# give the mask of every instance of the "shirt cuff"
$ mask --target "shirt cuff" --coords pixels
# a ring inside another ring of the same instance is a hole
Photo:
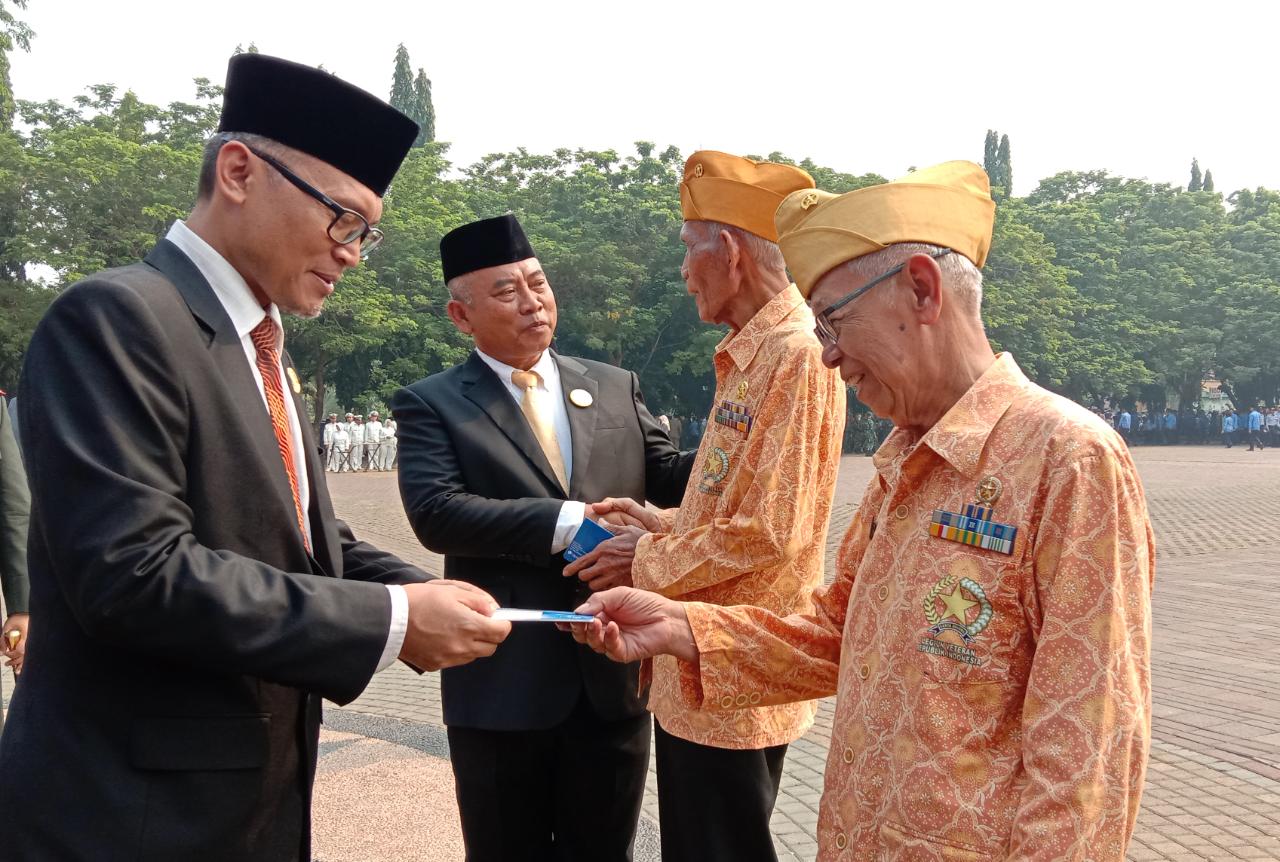
[[[401,651],[406,633],[409,614],[409,608],[406,591],[402,585],[386,585],[391,601],[391,620],[387,640],[382,655],[376,668],[375,673],[383,671],[397,659]]]
[[[565,501],[560,510],[553,535],[552,545],[550,551],[552,555],[559,554],[567,548],[582,525],[585,515],[586,504],[579,501]]]

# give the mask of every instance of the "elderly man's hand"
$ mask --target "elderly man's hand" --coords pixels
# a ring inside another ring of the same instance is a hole
[[[645,591],[628,588],[617,588],[595,594],[577,609],[578,613],[596,616],[592,623],[573,623],[568,626],[575,640],[584,644],[618,662],[629,662],[664,654],[670,654],[689,661],[697,660],[697,647],[682,603]]]
[[[640,537],[647,534],[645,530],[633,526],[609,527],[615,538],[601,542],[592,551],[567,564],[562,574],[566,577],[577,577],[589,586],[592,591],[599,591],[615,587],[632,585],[632,567],[636,546]]]
[[[636,527],[651,532],[661,532],[661,526],[657,514],[647,509],[642,503],[629,498],[608,498],[590,505],[591,512],[600,521],[613,527],[628,526]]]
[[[6,666],[11,667],[15,677],[21,674],[25,658],[25,651],[28,633],[29,615],[25,613],[14,613],[6,620],[0,630],[0,653],[7,659]],[[11,647],[9,632],[17,631],[19,635]]]
[[[409,602],[408,627],[399,657],[420,670],[433,670],[465,664],[477,658],[491,656],[510,632],[511,622],[491,619],[491,613],[500,606],[489,594],[470,584],[458,581],[439,579],[420,584],[412,584],[404,586]]]

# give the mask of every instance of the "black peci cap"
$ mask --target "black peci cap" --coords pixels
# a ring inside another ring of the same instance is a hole
[[[515,215],[507,214],[466,224],[449,232],[440,240],[440,250],[444,279],[446,283],[455,277],[486,268],[537,257]]]
[[[323,160],[382,196],[419,133],[416,122],[378,98],[322,70],[267,55],[246,53],[232,56],[228,67],[219,132],[240,132],[260,135]]]

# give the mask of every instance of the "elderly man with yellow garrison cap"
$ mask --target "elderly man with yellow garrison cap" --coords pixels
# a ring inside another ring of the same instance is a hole
[[[1029,382],[1009,354],[993,355],[980,322],[981,268],[989,248],[994,213],[985,173],[968,162],[951,162],[840,196],[813,191],[791,194],[777,212],[782,251],[815,313],[825,361],[857,388],[858,398],[897,427],[874,457],[876,470],[843,542],[835,582],[817,593],[815,612],[783,617],[766,609],[673,603],[648,593],[618,590],[596,594],[583,608],[601,619],[574,632],[615,657],[629,659],[661,652],[680,657],[681,692],[691,706],[722,710],[744,695],[763,705],[838,693],[818,828],[819,860],[1122,860],[1137,815],[1149,744],[1150,593],[1155,552],[1141,484],[1123,441],[1090,412]]]
[[[786,272],[772,216],[788,193],[814,188],[810,175],[795,167],[702,150],[690,156],[680,188],[686,251],[682,272],[703,321],[730,327],[714,354],[717,388],[694,474],[679,508],[654,517],[629,499],[596,505],[597,515],[617,510],[645,523],[652,532],[638,540],[630,575],[634,586],[670,597],[724,605],[752,604],[782,615],[813,610],[812,590],[822,584],[826,534],[838,467],[845,414],[845,386],[822,362],[822,348],[813,335],[814,318]],[[733,712],[698,711],[682,699],[676,660],[663,655],[655,662],[649,706],[654,715],[663,862],[690,860],[776,860],[768,826],[788,745],[811,727],[816,709],[810,701],[760,706],[760,695],[746,690],[735,693],[734,702],[751,707]],[[599,566],[584,557],[564,571],[596,584]]]

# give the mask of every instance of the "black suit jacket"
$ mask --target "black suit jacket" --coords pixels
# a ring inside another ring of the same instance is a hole
[[[21,430],[32,491],[29,561],[33,618],[27,661],[0,747],[0,825],[6,860],[309,860],[309,804],[322,696],[344,704],[365,688],[384,647],[390,619],[390,600],[382,584],[425,580],[424,573],[357,540],[332,511],[312,431],[303,420],[314,554],[305,549],[271,422],[234,328],[212,290],[190,260],[166,240],[141,264],[101,273],[70,288],[52,304],[31,341],[22,377]]]
[[[571,426],[573,462],[567,497],[515,401],[494,372],[474,352],[466,363],[413,384],[395,394],[392,406],[398,425],[400,486],[409,521],[424,546],[445,555],[445,576],[473,583],[491,593],[502,606],[541,609],[573,609],[589,592],[578,580],[563,578],[564,557],[549,553],[557,517],[565,499],[593,502],[608,496],[626,496],[672,507],[682,499],[695,453],[679,453],[645,406],[635,374],[603,363],[556,355]],[[442,673],[442,700],[446,725],[495,730],[531,730],[551,727],[566,719],[583,690],[599,716],[611,721],[643,713],[646,699],[637,691],[638,665],[618,665],[598,655],[548,624],[518,623],[496,655]],[[568,401],[569,392],[585,389],[593,401],[585,409]]]

